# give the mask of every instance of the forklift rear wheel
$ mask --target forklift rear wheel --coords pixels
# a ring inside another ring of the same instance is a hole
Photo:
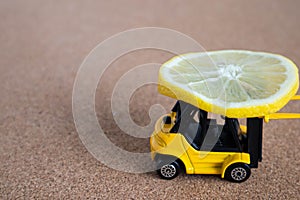
[[[173,163],[167,164],[162,164],[158,170],[157,171],[161,178],[169,180],[174,178],[178,176],[180,168],[178,163],[175,161],[171,162]]]
[[[246,164],[244,163],[237,163],[230,165],[226,170],[225,174],[225,178],[230,181],[233,182],[241,182],[245,181],[250,177],[251,173],[250,167]]]

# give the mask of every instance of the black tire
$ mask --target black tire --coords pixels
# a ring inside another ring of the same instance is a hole
[[[246,181],[250,176],[251,174],[251,170],[249,166],[247,164],[243,163],[236,163],[231,165],[226,169],[225,174],[225,179],[226,179],[232,182],[236,182],[238,183]]]
[[[169,180],[173,179],[178,176],[180,172],[180,168],[178,162],[176,161],[174,161],[170,163],[164,162],[159,164],[159,169],[157,171],[160,177],[164,179]]]

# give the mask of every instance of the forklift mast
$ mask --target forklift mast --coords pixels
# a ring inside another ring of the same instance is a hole
[[[258,166],[258,162],[261,162],[262,158],[262,144],[263,120],[268,123],[270,119],[300,119],[300,113],[273,113],[261,118],[247,118],[247,139],[245,147],[245,149],[250,155],[250,167],[255,168],[259,167]],[[295,95],[295,96],[290,99],[292,100],[300,100],[300,95]]]
[[[258,166],[258,162],[261,162],[262,160],[262,143],[263,123],[263,118],[247,118],[247,135],[246,146],[246,150],[250,155],[250,167],[253,168],[257,168]]]

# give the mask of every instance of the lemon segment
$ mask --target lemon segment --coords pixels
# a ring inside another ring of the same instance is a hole
[[[162,65],[159,72],[159,92],[164,95],[189,103],[209,112],[225,115],[229,117],[236,118],[261,117],[276,112],[286,105],[289,101],[297,92],[299,86],[298,69],[292,61],[283,56],[269,53],[240,50],[223,50],[217,51],[185,54],[177,56]]]

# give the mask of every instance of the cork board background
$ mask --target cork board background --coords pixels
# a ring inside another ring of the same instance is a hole
[[[296,64],[300,65],[300,15],[299,10],[300,2],[296,0],[278,1],[235,1],[231,0],[217,1],[92,1],[39,1],[35,0],[21,1],[9,1],[1,0],[0,5],[0,95],[0,199],[59,198],[139,199],[251,199],[299,199],[300,181],[300,155],[299,120],[288,120],[272,121],[264,126],[263,160],[258,169],[252,170],[252,175],[246,183],[235,184],[222,180],[217,176],[181,175],[173,181],[163,181],[153,172],[141,174],[131,174],[111,169],[95,159],[85,148],[79,138],[74,125],[72,113],[72,89],[77,70],[85,57],[98,43],[115,34],[128,29],[149,26],[165,27],[185,33],[196,40],[207,50],[230,49],[244,49],[266,51],[282,54],[292,59]],[[98,87],[96,97],[96,109],[99,121],[112,141],[120,147],[134,152],[147,151],[149,147],[148,140],[129,137],[122,133],[113,122],[109,107],[111,91],[115,83],[121,75],[135,65],[151,62],[161,63],[172,56],[167,53],[151,50],[142,50],[127,55],[112,64],[103,80],[105,87]],[[137,91],[132,98],[130,109],[131,117],[140,125],[149,123],[148,108],[157,101],[170,109],[174,101],[156,94],[156,86],[148,85]],[[300,112],[300,103],[292,102],[283,110]]]

